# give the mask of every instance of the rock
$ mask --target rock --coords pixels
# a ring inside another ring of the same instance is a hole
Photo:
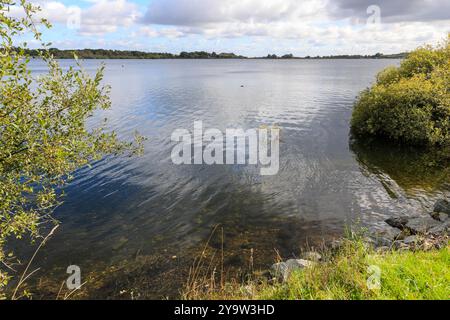
[[[311,261],[318,262],[322,260],[322,256],[319,253],[315,252],[306,252],[302,254],[302,259]]]
[[[397,228],[387,227],[381,230],[377,230],[375,233],[375,237],[385,238],[386,239],[392,241],[397,240],[402,237],[402,231]]]
[[[271,266],[271,274],[280,281],[285,282],[289,279],[289,277],[293,271],[299,270],[313,266],[315,263],[312,261],[301,259],[291,259],[284,262],[277,263]]]
[[[285,262],[279,262],[281,263],[276,263],[272,265],[271,270],[271,275],[275,278],[282,282],[286,282],[289,275],[288,274],[288,268]]]
[[[441,223],[432,218],[428,216],[424,217],[422,217],[410,219],[407,223],[405,227],[407,229],[412,233],[415,234],[424,234],[428,232],[431,229],[440,225]]]
[[[450,220],[448,220],[428,230],[428,233],[435,236],[446,236],[450,235],[449,230],[450,232]]]
[[[393,246],[396,249],[401,251],[405,251],[410,250],[410,246],[405,243],[404,242],[399,240],[400,241],[394,241]]]
[[[450,219],[449,215],[444,213],[439,213],[439,219],[441,222],[445,222]]]
[[[443,213],[450,215],[450,204],[447,200],[443,200],[443,199],[437,201],[434,207],[434,212]]]
[[[393,227],[397,228],[401,230],[405,229],[405,227],[409,220],[409,218],[405,216],[401,216],[403,217],[393,217],[386,220],[385,221],[387,224]]]
[[[316,264],[312,261],[307,260],[303,259],[291,259],[285,262],[287,264],[289,268],[294,269],[302,269],[311,267],[315,265]]]
[[[112,249],[115,251],[117,251],[124,247],[128,242],[128,239],[124,237],[120,237],[116,243],[112,246]]]
[[[368,243],[374,245],[372,246],[376,248],[385,247],[390,247],[392,244],[393,240],[386,239],[388,238],[374,236],[369,240],[371,241],[367,241]]]
[[[418,236],[413,235],[413,236],[406,237],[403,241],[404,244],[409,245],[414,245],[418,243],[419,241],[419,240]]]
[[[432,218],[438,221],[443,222],[447,221],[449,219],[449,215],[448,215],[444,213],[438,212],[440,213],[436,212],[434,212],[430,214]]]

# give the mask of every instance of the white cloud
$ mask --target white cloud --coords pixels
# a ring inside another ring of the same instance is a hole
[[[184,30],[182,28],[178,28],[170,27],[157,30],[151,27],[147,26],[144,26],[139,29],[139,34],[142,36],[150,38],[162,37],[173,38],[178,38],[186,36],[186,35],[191,32],[187,32],[187,30],[182,31]]]
[[[116,31],[118,27],[128,27],[134,24],[139,16],[138,6],[135,4],[126,0],[98,0],[90,7],[82,11],[81,18],[81,26],[80,33],[86,35],[91,35],[108,33]]]
[[[41,10],[38,15],[39,18],[45,18],[53,24],[61,24],[69,28],[73,28],[83,35],[101,35],[114,32],[120,27],[128,27],[134,24],[141,15],[136,4],[126,0],[88,0],[93,4],[84,9],[78,6],[69,6],[57,1],[36,0],[32,3],[40,6]],[[23,9],[18,6],[13,6],[10,13],[14,17],[24,17]]]
[[[79,14],[79,23],[78,34],[87,39],[116,32],[121,28],[128,28],[130,37],[137,42],[139,37],[143,44],[155,46],[161,38],[176,39],[189,36],[195,36],[197,40],[214,40],[246,37],[248,43],[258,46],[260,40],[274,42],[275,47],[294,48],[293,52],[330,54],[357,53],[394,52],[409,50],[421,44],[435,42],[443,38],[450,29],[450,18],[445,10],[449,5],[448,0],[400,0],[395,2],[386,0],[377,1],[381,10],[381,24],[367,25],[367,6],[373,2],[369,0],[193,0],[152,0],[146,11],[131,0],[84,0],[90,4],[86,7],[70,7],[56,0],[47,1],[35,0],[43,8],[43,15],[52,22],[67,26],[76,23]],[[145,38],[155,39],[148,43]]]
[[[378,51],[386,52],[405,51],[427,42],[433,42],[443,38],[450,29],[448,13],[447,19],[441,20],[445,15],[440,10],[445,0],[416,0],[410,1],[402,0],[395,3],[385,0],[381,0],[381,23],[374,25],[365,24],[370,15],[366,12],[372,1],[346,0],[306,0],[302,1],[294,0],[153,0],[141,22],[152,25],[170,25],[172,32],[187,35],[200,35],[208,39],[251,37],[274,39],[278,41],[289,40],[297,40],[302,46],[306,43],[312,47],[330,47],[350,53],[372,53]]]
[[[176,25],[191,26],[212,23],[240,22],[253,23],[269,23],[274,21],[287,20],[294,18],[310,18],[318,15],[325,10],[326,0],[306,0],[302,1],[294,0],[156,0],[152,1],[144,18],[144,22],[151,24]]]

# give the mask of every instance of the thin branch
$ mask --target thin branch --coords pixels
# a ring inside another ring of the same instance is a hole
[[[12,298],[12,300],[16,300],[16,295],[20,287],[24,281],[24,279],[28,279],[29,275],[25,276],[30,266],[40,249],[44,246],[46,242],[53,234],[59,226],[60,225],[56,225],[50,232],[43,240],[34,253],[27,266],[22,274],[20,279],[14,291]],[[34,271],[30,274],[34,273]]]

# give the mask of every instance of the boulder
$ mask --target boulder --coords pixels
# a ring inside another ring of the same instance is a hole
[[[434,207],[434,212],[440,213],[444,213],[448,215],[450,215],[450,202],[442,199],[437,201]]]
[[[383,238],[392,241],[397,240],[403,236],[402,232],[400,229],[393,227],[391,227],[387,226],[387,227],[380,230],[375,231],[374,233],[374,237],[379,238]]]
[[[283,282],[287,281],[289,275],[288,274],[288,268],[285,262],[280,262],[272,265],[271,270],[271,275],[275,278],[281,282]]]
[[[449,215],[444,213],[438,212],[433,212],[432,214],[431,212],[431,217],[436,220],[442,222],[444,222],[448,220],[449,219]]]
[[[307,260],[303,259],[291,259],[285,262],[287,263],[288,267],[294,270],[295,269],[302,269],[311,267],[315,265],[316,264],[312,261]]]
[[[396,250],[402,251],[406,251],[410,250],[410,246],[405,243],[404,242],[399,240],[400,241],[394,241],[393,246]]]
[[[271,266],[271,274],[280,281],[285,282],[289,279],[289,277],[293,271],[300,270],[311,267],[316,264],[312,261],[301,259],[291,259],[284,262],[277,263]]]
[[[372,238],[366,239],[367,244],[373,245],[374,248],[385,247],[389,247],[392,245],[393,239],[388,239],[384,237],[374,236],[370,237]]]
[[[412,236],[406,237],[403,241],[404,244],[409,245],[414,245],[418,243],[419,241],[419,240],[418,236],[414,235]]]
[[[410,219],[405,226],[405,228],[409,230],[412,234],[424,234],[428,232],[431,229],[440,225],[442,223],[438,221],[429,216],[425,216],[427,217],[421,217]]]
[[[405,216],[400,216],[402,217],[393,217],[386,220],[385,221],[387,224],[395,228],[397,228],[401,230],[405,229],[405,227],[408,222],[410,218],[409,218]]]
[[[435,236],[446,236],[450,235],[449,230],[450,232],[450,220],[448,220],[428,230],[428,233]]]
[[[128,239],[124,237],[120,237],[113,245],[112,247],[113,251],[117,251],[121,249],[128,243]]]

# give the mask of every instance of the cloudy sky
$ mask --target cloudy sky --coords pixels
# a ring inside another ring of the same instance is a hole
[[[443,38],[450,30],[450,0],[444,0],[78,0],[33,0],[42,7],[42,14],[54,24],[53,29],[44,33],[45,40],[52,42],[54,47],[65,49],[92,48],[124,49],[174,53],[199,50],[222,52],[233,52],[249,56],[261,56],[270,53],[281,54],[292,53],[298,56],[312,55],[394,53],[409,50],[419,45],[436,42]],[[19,16],[20,12],[16,7],[11,14]]]

